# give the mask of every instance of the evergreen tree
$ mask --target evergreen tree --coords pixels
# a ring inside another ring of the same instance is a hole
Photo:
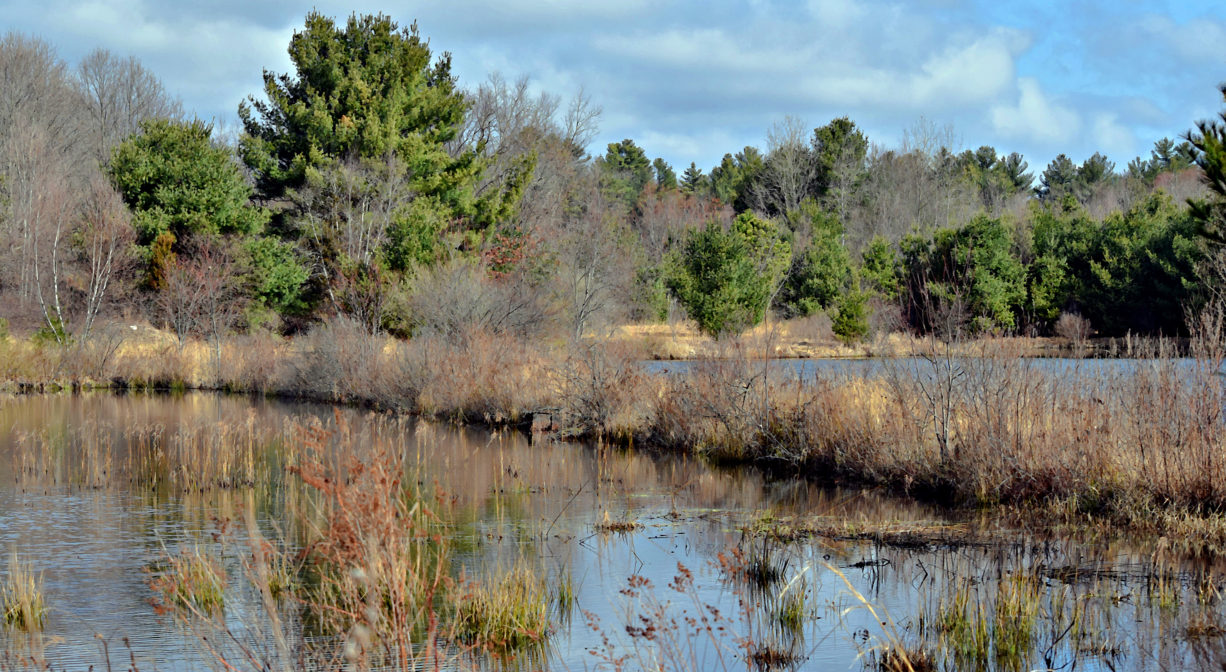
[[[752,187],[765,166],[764,159],[757,147],[747,146],[735,155],[725,154],[719,166],[712,168],[709,181],[713,195],[722,203],[732,206],[736,212],[743,212],[750,209]]]
[[[447,151],[462,125],[468,102],[455,84],[448,53],[434,61],[427,41],[421,38],[415,25],[403,30],[387,15],[351,15],[343,28],[316,11],[307,15],[304,28],[293,35],[288,49],[294,72],[285,74],[264,73],[264,101],[251,96],[238,108],[246,133],[241,142],[241,153],[264,195],[275,197],[305,185],[309,171],[317,171],[342,159],[381,159],[393,155],[405,167],[414,193],[436,200],[447,219],[481,227],[505,218],[513,211],[528,175],[517,171],[517,181],[478,199],[473,192],[484,166],[476,148]]]
[[[777,288],[790,253],[790,247],[781,238],[773,222],[744,213],[734,222],[731,230],[725,231],[716,221],[708,222],[704,229],[690,232],[685,241],[682,252],[671,259],[666,284],[702,330],[717,337],[755,325],[763,319],[773,292]]]
[[[235,233],[258,234],[267,220],[267,212],[250,205],[251,190],[229,152],[211,143],[212,125],[199,120],[180,122],[157,118],[141,124],[141,131],[115,148],[108,169],[113,183],[132,211],[140,245],[147,246],[161,234],[168,233],[178,240],[190,235]]]
[[[673,190],[678,188],[678,182],[676,173],[672,167],[661,158],[656,158],[652,164],[656,186],[660,190]]]
[[[1036,188],[1036,193],[1043,202],[1047,203],[1058,202],[1066,195],[1072,194],[1075,190],[1077,179],[1077,166],[1064,154],[1059,154],[1045,169],[1040,178],[1040,186]]]
[[[816,163],[817,192],[823,203],[832,206],[837,213],[844,216],[848,200],[865,175],[865,163],[868,147],[868,139],[847,116],[833,120],[825,126],[815,129],[811,143]]]
[[[869,290],[888,300],[896,300],[900,290],[900,272],[898,259],[888,240],[879,235],[874,237],[864,249],[861,255],[861,267],[860,276],[867,285]]]
[[[794,260],[788,278],[784,296],[784,302],[792,314],[807,315],[832,308],[836,300],[847,288],[851,272],[850,259],[847,250],[842,244],[843,227],[834,216],[821,210],[810,201],[802,210],[806,210],[812,225],[812,238],[809,244]]]
[[[1198,154],[1196,162],[1204,172],[1204,180],[1211,193],[1210,198],[1190,202],[1192,212],[1203,236],[1215,243],[1226,244],[1226,111],[1219,114],[1219,119],[1199,121],[1196,125],[1196,129],[1188,134],[1187,140]],[[1226,84],[1220,90],[1226,100]]]
[[[636,210],[642,191],[652,179],[653,174],[651,162],[642,149],[628,138],[618,143],[609,143],[605,155],[597,160],[602,192],[611,200],[622,204],[628,212]]]
[[[693,161],[690,166],[683,172],[680,183],[680,187],[681,191],[691,194],[701,194],[706,188],[707,179],[702,170],[697,168]]]
[[[847,346],[863,340],[869,331],[868,316],[867,293],[853,287],[840,296],[832,320],[832,330],[836,337]]]

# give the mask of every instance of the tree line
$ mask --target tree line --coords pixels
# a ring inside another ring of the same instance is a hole
[[[240,105],[241,132],[225,133],[188,115],[157,79],[136,61],[97,50],[72,69],[42,40],[11,33],[0,41],[0,290],[7,317],[60,344],[89,338],[99,315],[147,320],[184,338],[258,329],[293,333],[335,316],[400,336],[431,332],[458,339],[475,329],[531,336],[551,331],[577,337],[621,323],[688,316],[713,335],[736,333],[774,313],[787,317],[827,313],[839,338],[856,341],[874,330],[909,329],[931,334],[1050,333],[1063,315],[1078,315],[1102,334],[1182,332],[1185,314],[1212,291],[1206,267],[1223,241],[1222,123],[1204,121],[1181,139],[1163,139],[1121,170],[1099,153],[1078,164],[1061,154],[1036,177],[1022,156],[986,146],[958,152],[952,130],[920,121],[895,149],[876,145],[846,116],[815,128],[788,117],[768,130],[765,149],[748,146],[704,170],[693,163],[680,171],[627,139],[587,155],[601,112],[583,92],[568,101],[497,76],[465,89],[452,74],[450,54],[435,54],[414,24],[403,28],[384,15],[352,15],[343,23],[313,11],[289,43],[292,71],[264,74],[264,88]]]

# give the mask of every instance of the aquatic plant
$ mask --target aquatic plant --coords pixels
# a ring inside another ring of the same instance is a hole
[[[162,610],[177,609],[191,614],[216,615],[223,611],[225,603],[225,573],[219,560],[196,544],[182,549],[176,554],[169,554],[165,559],[164,566],[153,570],[150,586],[161,599],[157,604]]]
[[[458,600],[456,618],[456,631],[463,640],[478,647],[498,651],[512,651],[540,643],[546,635],[550,626],[549,615],[550,594],[545,582],[530,566],[521,563],[506,574],[475,583]]]
[[[32,631],[42,630],[48,611],[43,594],[43,577],[41,573],[35,574],[30,564],[22,562],[14,552],[10,557],[8,572],[4,580],[0,585],[0,603],[3,607],[5,625],[21,630]]]
[[[1036,621],[1038,615],[1041,584],[1035,576],[1024,573],[1016,573],[1003,580],[997,588],[992,625],[992,637],[994,657],[999,666],[1006,668],[1021,667],[1034,650]]]
[[[598,533],[607,534],[613,533],[626,534],[639,530],[643,527],[642,523],[632,520],[612,520],[607,509],[605,509],[601,520],[593,525]]]
[[[807,593],[807,587],[804,581],[793,579],[777,597],[773,612],[774,620],[787,629],[793,632],[799,632],[803,625],[806,613]]]

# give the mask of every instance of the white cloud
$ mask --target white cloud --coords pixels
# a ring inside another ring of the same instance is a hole
[[[391,11],[401,25],[417,19],[435,51],[453,51],[453,70],[462,86],[476,86],[495,70],[510,80],[527,74],[540,89],[567,97],[582,87],[604,108],[602,141],[633,137],[649,151],[679,164],[708,163],[749,143],[759,143],[771,121],[789,113],[819,123],[847,114],[878,143],[899,143],[899,131],[921,116],[951,123],[970,145],[989,144],[1038,159],[1050,151],[1084,156],[1099,148],[1113,155],[1185,129],[1197,119],[1216,115],[1222,102],[1214,86],[1224,75],[1214,69],[1226,39],[1226,20],[1212,5],[1159,14],[1150,7],[1097,5],[1060,11],[1037,3],[1013,12],[985,12],[980,5],[959,0],[625,0],[464,0],[428,0]],[[232,116],[239,99],[262,90],[261,70],[289,71],[286,49],[290,35],[313,7],[342,21],[351,13],[389,11],[374,0],[258,0],[216,0],[196,5],[174,5],[151,0],[0,0],[6,27],[47,38],[70,65],[97,45],[137,57],[201,116]],[[1107,12],[1116,27],[1101,30]]]
[[[1160,44],[1169,48],[1184,59],[1192,62],[1208,60],[1212,62],[1220,63],[1222,56],[1222,45],[1226,43],[1226,23],[1204,16],[1180,25],[1167,16],[1149,15],[1140,20],[1139,27],[1142,32]]]
[[[1031,78],[1022,78],[1018,80],[1019,97],[1017,103],[997,105],[991,108],[992,123],[996,131],[1011,139],[1034,142],[1045,145],[1052,145],[1069,142],[1079,134],[1081,123],[1080,117],[1075,111],[1049,98],[1042,91],[1038,80]]]
[[[1137,138],[1134,132],[1120,123],[1117,115],[1113,113],[1102,113],[1095,116],[1092,123],[1092,137],[1097,147],[1110,156],[1121,157],[1131,157],[1136,155]]]
[[[1017,54],[1024,50],[1027,40],[1019,34],[1011,31],[997,31],[993,34],[977,39],[966,45],[951,45],[928,59],[918,75],[911,75],[910,88],[915,99],[929,106],[942,104],[963,105],[986,102],[996,98],[1014,83],[1015,73],[1014,61]]]

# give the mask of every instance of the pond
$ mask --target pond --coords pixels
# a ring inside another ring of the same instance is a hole
[[[512,567],[529,566],[552,583],[565,583],[571,599],[550,608],[550,633],[530,652],[456,658],[449,665],[500,669],[862,669],[899,662],[891,651],[901,648],[951,669],[1205,669],[1226,660],[1216,564],[1183,561],[1162,542],[1140,544],[1105,536],[1038,537],[978,515],[954,514],[866,491],[822,488],[799,479],[769,479],[751,469],[720,470],[689,456],[662,455],[367,414],[358,410],[203,394],[160,396],[94,394],[15,397],[0,402],[0,573],[11,574],[10,555],[42,574],[47,616],[40,634],[5,627],[3,667],[187,669],[221,668],[220,656],[242,669],[261,669],[253,653],[272,652],[265,606],[242,570],[253,535],[294,545],[312,500],[283,468],[304,455],[296,441],[342,446],[341,435],[360,437],[353,445],[385,443],[403,451],[420,488],[445,495],[452,564],[457,575],[497,579]],[[224,608],[209,628],[152,605],[156,576],[185,548],[220,558],[226,577]],[[300,618],[284,619],[293,647],[322,636]],[[244,460],[231,460],[220,446],[225,443],[248,445]],[[217,631],[230,642],[209,645]]]

